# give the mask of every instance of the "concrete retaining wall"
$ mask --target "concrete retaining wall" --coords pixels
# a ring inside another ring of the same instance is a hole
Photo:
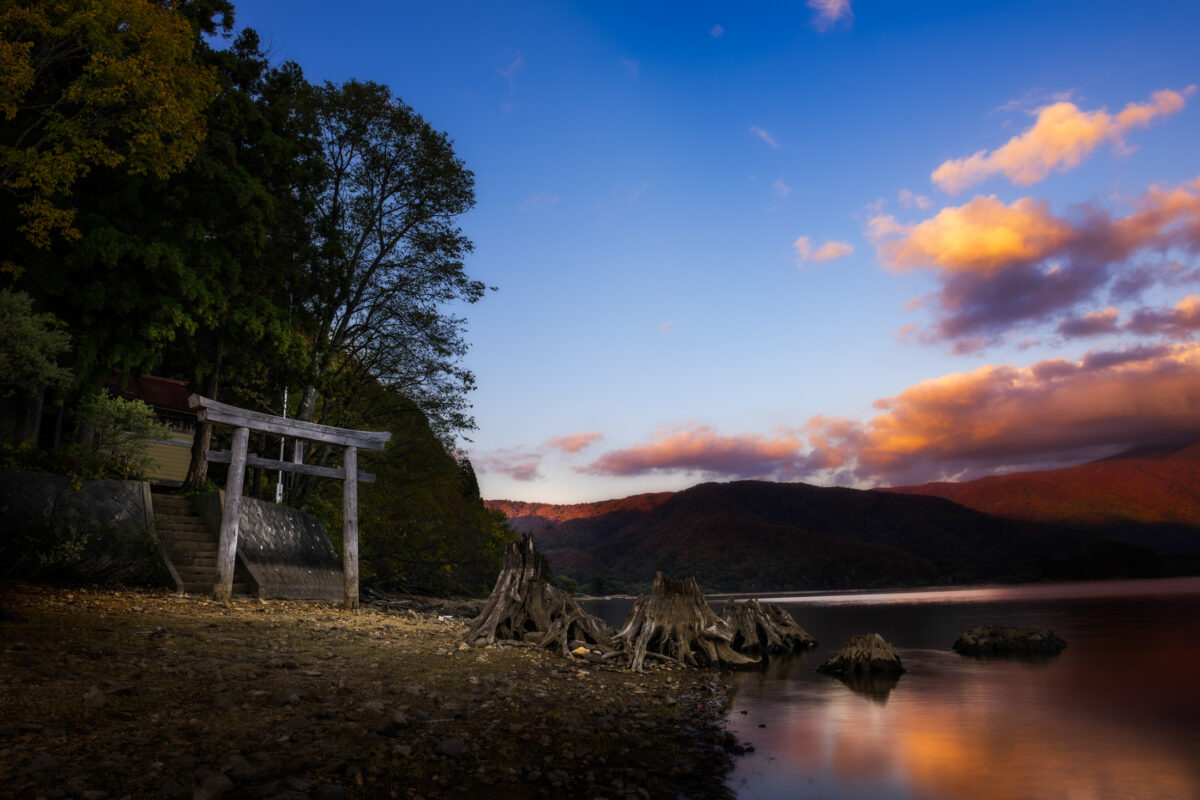
[[[67,477],[41,473],[0,470],[0,527],[6,530],[23,530],[52,521],[58,525],[111,526],[150,529],[152,524],[152,508],[149,483],[127,480],[101,480],[83,481],[77,492]]]
[[[343,574],[341,564],[319,520],[314,516],[290,507],[243,497],[241,503],[237,555],[239,568],[244,567],[257,586],[258,596],[268,599],[325,600],[337,603],[343,599]],[[214,534],[219,535],[225,492],[210,492],[192,497],[194,506]]]

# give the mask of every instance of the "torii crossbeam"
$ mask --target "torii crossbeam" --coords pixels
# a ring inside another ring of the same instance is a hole
[[[391,432],[371,432],[340,428],[265,414],[235,407],[194,394],[187,399],[199,421],[223,425],[234,428],[231,452],[209,452],[206,457],[211,461],[227,461],[229,465],[217,558],[217,579],[213,589],[214,600],[225,603],[231,598],[245,469],[249,460],[261,466],[343,480],[343,549],[344,605],[351,610],[359,606],[357,489],[358,481],[373,482],[374,476],[357,470],[357,449],[382,450],[391,436]],[[340,469],[299,464],[301,448],[297,448],[296,463],[265,460],[247,454],[249,433],[253,431],[344,447],[344,466]]]

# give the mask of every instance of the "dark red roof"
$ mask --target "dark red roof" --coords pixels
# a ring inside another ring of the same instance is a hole
[[[146,375],[138,376],[129,376],[117,375],[105,381],[104,386],[107,390],[126,399],[138,399],[156,409],[188,414],[194,414],[187,402],[190,393],[184,381]]]

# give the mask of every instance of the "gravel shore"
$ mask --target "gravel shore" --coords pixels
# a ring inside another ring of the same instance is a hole
[[[738,744],[721,723],[725,699],[716,671],[655,667],[642,674],[580,662],[525,645],[469,647],[461,643],[471,606],[413,600],[365,605],[358,613],[322,604],[236,599],[226,606],[201,597],[140,590],[108,590],[12,585],[0,588],[0,798],[271,798],[336,800],[340,798],[731,798],[722,781]]]

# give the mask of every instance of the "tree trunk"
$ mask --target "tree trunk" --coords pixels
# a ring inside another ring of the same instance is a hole
[[[211,444],[212,428],[211,423],[203,422],[197,422],[197,426],[193,436],[190,461],[188,471],[183,484],[186,489],[197,490],[201,489],[207,480],[207,470],[208,464],[206,456]],[[219,387],[219,377],[221,365],[221,356],[219,351],[209,380],[206,396],[210,399],[216,400]]]
[[[530,535],[525,533],[520,541],[508,542],[500,574],[483,610],[472,622],[464,641],[472,643],[483,637],[490,645],[498,640],[528,641],[544,647],[558,647],[564,656],[585,655],[600,659],[617,655],[622,651],[613,641],[611,630],[601,620],[584,612],[568,593],[543,581],[540,564]]]
[[[738,604],[733,598],[729,598],[723,607],[721,616],[729,625],[733,632],[732,647],[740,652],[764,654],[790,652],[796,649],[816,646],[816,640],[797,624],[793,617],[780,606],[771,604],[762,607],[757,599],[750,599]]]
[[[738,653],[731,645],[734,635],[730,626],[714,612],[702,595],[694,578],[690,577],[682,581],[672,581],[657,573],[650,595],[638,598],[625,624],[615,637],[629,657],[630,669],[641,671],[646,657],[659,657],[694,666],[738,665],[756,663],[759,659]]]

